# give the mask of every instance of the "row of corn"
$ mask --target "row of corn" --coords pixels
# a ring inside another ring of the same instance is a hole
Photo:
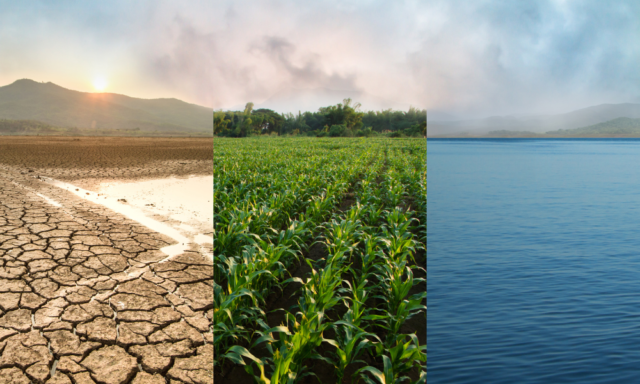
[[[420,202],[411,210],[403,206],[408,196],[419,196],[422,190],[420,157],[393,147],[393,142],[375,141],[343,141],[344,146],[328,150],[299,141],[294,149],[285,142],[268,143],[279,147],[274,152],[264,153],[264,163],[246,167],[243,162],[249,161],[242,153],[226,157],[216,189],[221,196],[215,200],[223,219],[216,218],[214,252],[216,268],[214,315],[216,364],[226,360],[242,366],[260,383],[294,383],[314,372],[310,368],[315,360],[334,366],[338,381],[349,379],[373,383],[406,382],[409,371],[422,371],[416,382],[426,382],[426,345],[421,345],[413,332],[403,333],[403,324],[425,310],[426,288],[424,279],[414,278],[414,272],[423,268],[415,265],[414,253],[425,246],[420,236],[426,216],[420,216]],[[301,284],[296,309],[286,313],[284,323],[270,326],[265,320],[265,293],[294,281]],[[287,278],[292,266],[303,254],[318,227],[319,233],[316,240],[324,244],[328,256],[315,262],[304,260],[312,271],[303,279]],[[350,186],[355,192],[356,202],[344,212],[335,208]],[[422,143],[407,140],[401,143],[419,155]],[[288,170],[306,173],[308,177],[296,179]],[[292,193],[305,199],[286,199]],[[318,179],[325,181],[324,188],[317,186]],[[406,165],[413,165],[413,171],[407,171]]]

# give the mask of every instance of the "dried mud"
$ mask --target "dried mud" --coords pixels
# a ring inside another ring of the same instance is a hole
[[[12,137],[0,136],[0,163],[15,167],[22,172],[48,176],[55,179],[67,181],[76,181],[77,185],[94,191],[96,185],[105,180],[135,180],[175,176],[202,175],[212,175],[213,159],[213,140],[209,138],[143,138],[111,137]]]
[[[114,180],[212,174],[212,139],[72,138],[0,137],[0,383],[213,383],[213,264],[195,249],[190,249],[166,262],[160,263],[166,256],[160,249],[176,242],[114,212],[40,180],[39,175],[79,184],[88,178]]]

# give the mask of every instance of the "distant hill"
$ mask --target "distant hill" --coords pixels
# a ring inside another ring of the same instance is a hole
[[[550,131],[546,133],[549,135],[573,136],[596,135],[640,135],[640,118],[635,118],[621,117],[601,123],[575,129]]]
[[[497,130],[482,134],[459,134],[441,135],[437,137],[447,137],[451,138],[458,137],[463,138],[467,137],[494,138],[553,138],[604,137],[640,137],[640,118],[633,118],[621,117],[604,122],[584,127],[572,129],[563,129],[551,131],[544,133],[537,133],[526,131]]]
[[[520,116],[494,116],[481,119],[450,121],[434,121],[428,117],[428,126],[427,133],[429,137],[441,135],[484,135],[492,131],[504,130],[509,131],[527,131],[535,133],[542,133],[555,130],[569,130],[597,124],[621,117],[634,118],[640,118],[640,104],[623,103],[625,104],[604,104],[581,109],[566,113],[554,115]]]
[[[67,130],[73,129],[84,132],[99,131],[135,131],[191,135],[212,135],[212,109],[188,103],[175,99],[140,99],[112,93],[89,93],[70,90],[51,83],[41,83],[26,79],[22,79],[6,86],[0,87],[0,119],[5,120],[5,127],[9,126],[6,120],[17,120],[35,122],[40,122],[47,126],[63,128]]]

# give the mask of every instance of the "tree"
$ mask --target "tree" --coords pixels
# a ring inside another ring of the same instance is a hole
[[[254,110],[254,103],[248,102],[243,111],[214,111],[214,134],[219,136],[244,137],[253,134],[277,133],[278,135],[295,133],[304,134],[312,134],[319,137],[326,136],[375,136],[377,132],[396,132],[400,135],[409,136],[416,136],[423,135],[426,131],[426,110],[418,110],[412,106],[406,111],[395,111],[391,109],[376,111],[360,112],[361,104],[353,102],[350,98],[345,98],[342,103],[319,108],[316,112],[304,112],[280,114],[272,110],[263,108]]]
[[[245,107],[244,114],[245,116],[249,116],[250,115],[252,110],[253,110],[254,104],[253,102],[248,102]]]
[[[362,120],[364,113],[356,111],[361,107],[360,103],[357,103],[353,106],[351,106],[352,100],[349,98],[345,98],[343,102],[336,105],[323,108],[320,108],[320,113],[324,115],[324,119],[327,126],[343,125],[350,130],[357,130],[363,125]]]
[[[214,124],[214,134],[220,134],[226,131],[228,128],[232,123],[231,119],[227,119],[227,112],[217,111],[219,112],[214,112],[213,120]]]
[[[344,135],[346,130],[346,126],[344,125],[332,125],[329,131],[329,136],[332,137],[339,137]]]
[[[252,111],[252,115],[262,115],[262,120],[260,126],[262,132],[266,132],[271,133],[275,132],[279,135],[281,134],[281,130],[284,120],[285,120],[283,116],[269,109],[264,109],[263,108],[256,110]]]
[[[351,100],[352,99],[348,98],[343,100],[344,104],[344,122],[347,128],[352,130],[356,130],[362,127],[362,120],[364,113],[358,111],[361,105],[360,103],[356,103],[352,108],[351,105]]]

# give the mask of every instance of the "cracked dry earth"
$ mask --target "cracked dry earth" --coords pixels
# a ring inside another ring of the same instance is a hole
[[[213,383],[213,264],[194,249],[166,261],[160,263],[167,255],[159,250],[174,241],[105,208],[10,168],[0,166],[0,383],[97,383],[118,384]],[[48,197],[62,206],[53,205],[38,194]]]

